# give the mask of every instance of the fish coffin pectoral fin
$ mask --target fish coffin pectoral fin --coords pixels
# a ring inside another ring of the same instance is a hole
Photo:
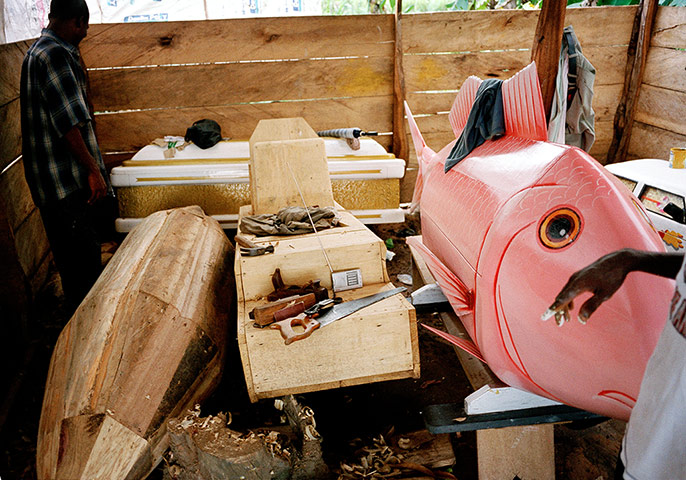
[[[421,323],[421,325],[433,333],[446,340],[450,343],[454,345],[475,357],[486,364],[485,359],[477,346],[472,341],[454,336],[446,332],[441,331],[428,325]]]
[[[304,313],[302,313],[297,316],[290,318],[271,324],[270,328],[279,330],[285,341],[284,343],[288,345],[296,341],[309,337],[313,331],[320,327],[320,323],[310,316],[309,316]],[[304,330],[298,334],[294,329],[294,326],[301,326]]]

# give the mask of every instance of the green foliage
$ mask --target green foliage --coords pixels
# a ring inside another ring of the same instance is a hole
[[[544,1],[558,1],[556,0],[403,0],[403,13],[410,13],[467,10],[501,9],[508,5],[517,9],[539,9]],[[377,13],[393,13],[396,6],[396,0],[322,0],[322,12],[327,15],[347,15]],[[640,0],[596,0],[596,6],[603,6],[636,5]],[[686,0],[659,0],[659,6],[686,6]],[[584,2],[580,0],[567,0],[567,5],[571,7],[581,6]]]
[[[599,6],[620,6],[633,5],[637,5],[641,2],[638,0],[597,0],[596,5]],[[686,6],[686,0],[660,0],[659,3],[660,6]],[[584,2],[581,0],[568,0],[568,6],[579,6]]]
[[[596,0],[596,6],[618,6],[635,5],[639,3],[639,0]],[[567,5],[570,6],[581,6],[584,2],[580,0],[568,0]]]
[[[323,14],[332,15],[347,15],[369,13],[369,4],[368,0],[322,0],[322,10]]]

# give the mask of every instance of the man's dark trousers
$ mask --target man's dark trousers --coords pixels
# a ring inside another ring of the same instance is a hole
[[[95,282],[102,270],[101,261],[101,239],[113,229],[112,198],[106,198],[91,205],[87,202],[89,194],[83,191],[77,191],[63,199],[40,209],[45,228],[57,268],[60,274],[68,310],[73,313]]]

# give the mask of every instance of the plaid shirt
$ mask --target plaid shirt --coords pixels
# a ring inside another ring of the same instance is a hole
[[[21,104],[22,150],[26,178],[35,203],[40,207],[61,199],[78,190],[90,191],[88,183],[88,170],[69,151],[67,142],[62,137],[75,126],[79,127],[86,146],[97,163],[110,191],[109,181],[97,142],[87,101],[85,73],[81,64],[78,48],[60,39],[51,30],[43,29],[41,36],[29,49],[23,62],[21,76]]]

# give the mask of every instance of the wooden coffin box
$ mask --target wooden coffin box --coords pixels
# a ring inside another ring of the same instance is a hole
[[[307,338],[286,346],[279,332],[272,329],[255,327],[248,314],[256,307],[267,303],[266,296],[274,290],[270,277],[278,267],[286,285],[302,285],[311,280],[320,280],[322,285],[331,290],[331,274],[320,245],[321,241],[334,271],[357,268],[361,269],[364,287],[338,293],[346,301],[393,288],[385,268],[385,244],[349,212],[339,210],[343,226],[318,232],[319,240],[315,234],[288,236],[249,237],[259,246],[274,245],[274,254],[249,257],[236,253],[235,264],[238,304],[238,340],[249,396],[253,402],[261,399],[379,381],[419,376],[419,356],[415,310],[401,294],[394,295],[314,332]],[[241,207],[240,216],[251,214],[251,206]]]

